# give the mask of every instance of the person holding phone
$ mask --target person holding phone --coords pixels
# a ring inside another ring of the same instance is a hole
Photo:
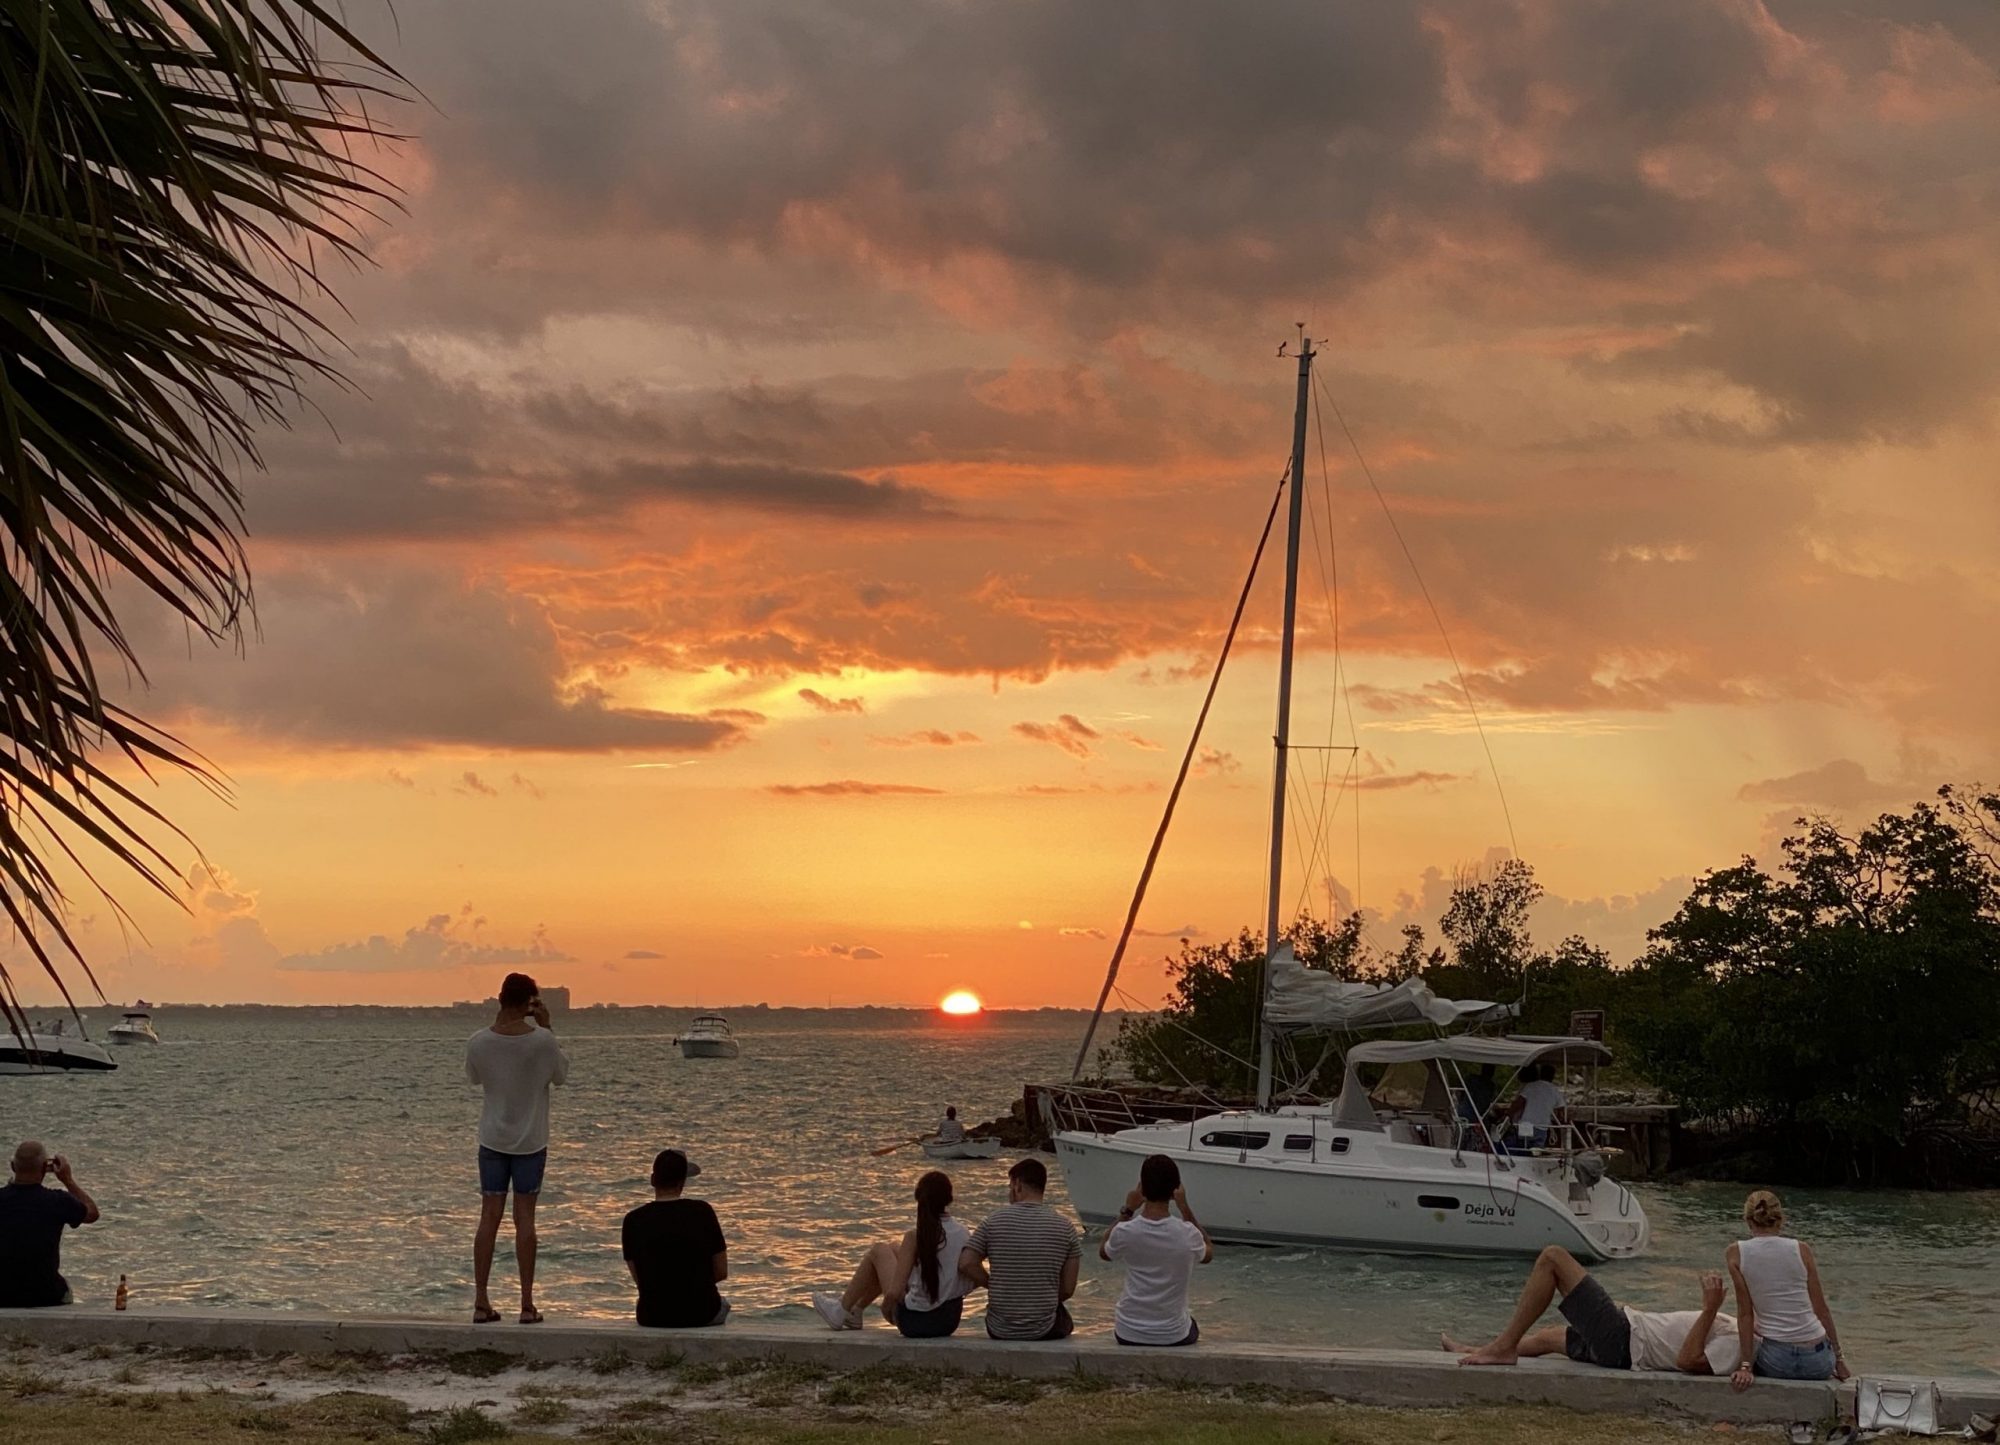
[[[521,1288],[521,1324],[542,1322],[533,1297],[537,1248],[534,1211],[545,1173],[549,1130],[550,1086],[565,1083],[570,1063],[553,1036],[550,1014],[532,977],[510,972],[501,985],[495,1022],[474,1035],[466,1048],[465,1071],[470,1082],[483,1088],[484,1100],[478,1131],[481,1211],[475,1238],[475,1323],[493,1323],[500,1318],[489,1299],[489,1282],[497,1236],[512,1191],[516,1252]]]
[[[97,1222],[101,1212],[92,1197],[77,1183],[67,1158],[52,1154],[38,1141],[22,1141],[11,1158],[12,1180],[0,1190],[0,1308],[35,1308],[73,1303],[72,1292],[59,1270],[62,1230]],[[52,1174],[61,1185],[61,1190],[46,1187],[45,1179]]]

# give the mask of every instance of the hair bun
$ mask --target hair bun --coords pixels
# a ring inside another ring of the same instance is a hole
[[[1749,1195],[1744,1205],[1744,1219],[1752,1228],[1773,1229],[1783,1226],[1785,1217],[1783,1206],[1777,1195],[1769,1190],[1758,1190]]]

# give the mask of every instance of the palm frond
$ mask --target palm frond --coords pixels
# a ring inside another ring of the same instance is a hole
[[[258,464],[256,429],[286,416],[307,379],[335,376],[324,356],[332,336],[313,308],[333,297],[322,262],[361,260],[359,227],[395,190],[365,157],[393,137],[370,115],[370,103],[403,97],[402,78],[321,0],[0,0],[0,914],[67,1000],[69,966],[97,982],[66,923],[65,867],[111,897],[92,865],[97,859],[180,901],[181,874],[155,839],[188,840],[112,769],[182,773],[220,790],[216,772],[175,738],[105,700],[99,669],[111,660],[143,680],[144,669],[113,604],[119,578],[136,585],[204,639],[239,639],[252,602],[237,470]],[[16,984],[0,959],[0,1019],[21,1030]]]

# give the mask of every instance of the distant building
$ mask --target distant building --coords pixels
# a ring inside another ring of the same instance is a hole
[[[540,996],[552,1015],[568,1011],[571,1006],[570,990],[565,986],[545,986],[540,989]],[[488,996],[480,1006],[484,1008],[492,1009],[498,1007],[498,997]]]

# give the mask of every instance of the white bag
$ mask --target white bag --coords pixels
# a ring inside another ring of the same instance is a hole
[[[1932,1436],[1938,1433],[1942,1392],[1934,1381],[1888,1381],[1863,1378],[1856,1381],[1856,1420],[1858,1430]]]

